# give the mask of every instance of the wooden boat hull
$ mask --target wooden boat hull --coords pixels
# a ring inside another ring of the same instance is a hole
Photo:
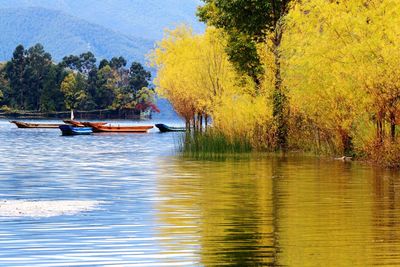
[[[10,121],[10,123],[14,123],[18,128],[58,128],[58,127],[63,124],[47,124],[33,123],[29,123],[17,121]]]
[[[64,123],[70,125],[77,127],[84,127],[84,125],[79,121],[73,120],[69,120],[70,119],[66,120],[63,120]]]
[[[185,132],[186,130],[186,128],[184,127],[173,127],[163,124],[157,124],[155,125],[160,131],[161,132]]]
[[[82,122],[74,120],[63,120],[64,123],[72,125],[76,127],[90,127],[92,126],[87,126],[87,122]],[[104,125],[108,123],[105,122],[91,122],[92,125]]]
[[[91,127],[77,127],[70,125],[62,125],[58,127],[61,131],[63,136],[64,135],[88,135],[92,133],[93,133],[93,131]]]
[[[153,128],[153,126],[123,126],[103,125],[98,125],[88,122],[84,122],[85,126],[89,126],[92,127],[94,132],[107,132],[126,133],[147,133],[148,131],[149,130]]]

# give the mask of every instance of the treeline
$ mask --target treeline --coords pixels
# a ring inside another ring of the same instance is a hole
[[[169,31],[152,54],[152,63],[158,70],[156,84],[160,93],[170,100],[175,108],[192,128],[202,132],[209,121],[203,118],[212,118],[212,130],[233,144],[237,144],[237,140],[251,145],[253,149],[273,151],[280,150],[303,150],[340,155],[366,157],[389,166],[400,166],[400,146],[398,135],[398,127],[400,120],[400,16],[400,2],[394,0],[348,1],[344,0],[334,1],[318,0],[296,1],[280,0],[276,1],[264,0],[247,1],[243,0],[204,0],[205,4],[199,8],[198,17],[209,25],[204,35],[193,34],[190,29],[182,27]],[[202,143],[196,147],[201,149]]]
[[[151,75],[140,63],[134,61],[128,69],[127,60],[122,57],[115,57],[109,60],[103,59],[96,65],[97,59],[90,51],[79,55],[71,55],[64,57],[62,61],[57,64],[52,61],[52,56],[46,52],[41,44],[37,44],[26,50],[22,45],[17,46],[10,61],[0,64],[0,106],[4,109],[38,111],[44,112],[57,111],[63,111],[71,109],[87,110],[104,109],[136,109],[141,112],[149,109],[158,110],[154,103],[154,90],[149,87]]]

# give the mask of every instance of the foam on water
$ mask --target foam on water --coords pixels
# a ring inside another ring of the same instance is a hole
[[[86,212],[91,211],[97,208],[100,203],[99,201],[91,201],[89,200],[85,201],[69,200],[47,201],[16,200],[0,200],[0,217],[27,217],[44,218],[57,216],[64,215],[74,215],[82,212]]]

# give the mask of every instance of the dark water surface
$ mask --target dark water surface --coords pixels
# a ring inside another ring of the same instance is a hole
[[[88,136],[62,137],[58,130],[18,129],[4,120],[0,120],[0,200],[78,200],[101,201],[97,209],[76,214],[43,218],[37,217],[0,217],[0,266],[400,266],[400,173],[379,170],[356,163],[345,163],[308,157],[292,156],[282,159],[265,156],[256,156],[239,160],[199,161],[180,158],[174,154],[175,143],[179,140],[178,134],[159,134],[155,130],[148,134],[99,134]]]

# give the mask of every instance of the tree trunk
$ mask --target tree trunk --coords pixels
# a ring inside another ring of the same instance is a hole
[[[277,127],[276,131],[277,143],[277,149],[286,151],[288,145],[287,142],[288,133],[287,112],[287,98],[283,90],[282,85],[281,68],[280,47],[282,38],[282,34],[280,30],[280,26],[276,26],[275,34],[272,40],[273,42],[273,49],[275,69],[275,83],[273,95],[273,116]]]
[[[383,142],[385,135],[384,129],[383,126],[383,122],[381,118],[378,122],[379,139],[381,143],[382,142]]]
[[[196,115],[194,112],[193,117],[193,129],[195,133],[196,131]]]
[[[203,132],[203,116],[200,112],[199,114],[199,131],[202,132]]]
[[[185,122],[186,128],[190,133],[191,131],[190,119],[186,118],[185,117]]]
[[[344,156],[351,156],[353,153],[353,145],[352,138],[346,131],[340,130],[339,131],[341,138],[343,153]]]
[[[393,142],[395,141],[396,133],[396,124],[395,115],[392,111],[390,114],[390,129],[391,141]]]
[[[376,123],[376,137],[379,142],[382,142],[382,138],[380,134],[379,120],[377,120]]]

